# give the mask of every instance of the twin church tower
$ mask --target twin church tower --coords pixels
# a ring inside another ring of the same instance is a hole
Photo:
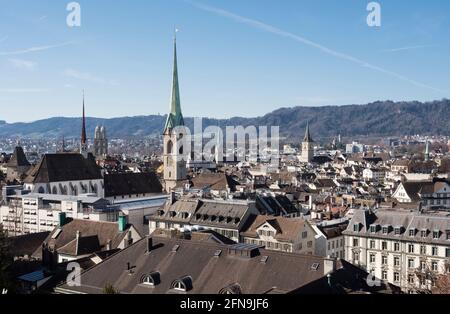
[[[174,40],[174,50],[173,73],[170,109],[164,129],[163,136],[164,150],[163,155],[165,188],[168,193],[175,188],[180,181],[187,179],[186,161],[183,157],[184,150],[181,144],[179,144],[185,133],[183,132],[184,120],[181,109],[178,74],[177,55],[177,51],[176,34]],[[308,123],[302,147],[302,154],[300,158],[301,162],[309,163],[313,160],[314,154],[313,140],[310,134],[309,123]]]

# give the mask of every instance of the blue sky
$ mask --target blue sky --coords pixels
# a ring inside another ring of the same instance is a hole
[[[262,115],[280,107],[360,104],[378,100],[418,100],[423,101],[450,98],[450,2],[446,0],[411,0],[379,1],[382,9],[382,25],[378,28],[369,28],[366,22],[368,0],[191,0],[81,0],[81,28],[69,28],[66,24],[68,0],[0,0],[0,119],[10,122],[35,120],[55,116],[80,116],[82,91],[86,90],[87,115],[98,117],[132,116],[167,113],[169,106],[172,60],[172,42],[174,26],[179,27],[178,46],[182,107],[185,116],[229,117]]]

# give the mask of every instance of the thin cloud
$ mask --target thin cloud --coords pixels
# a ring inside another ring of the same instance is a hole
[[[81,80],[87,81],[99,84],[106,85],[116,86],[120,84],[115,80],[106,79],[101,77],[99,77],[87,72],[81,72],[77,70],[73,69],[66,69],[64,73],[65,76],[76,79]]]
[[[36,69],[38,63],[31,61],[19,59],[8,59],[9,63],[16,68],[20,69],[27,70],[31,71]]]
[[[47,17],[48,16],[44,15],[40,17],[36,20],[39,22],[43,21],[47,19]]]
[[[199,9],[220,16],[233,20],[239,23],[245,24],[257,29],[283,37],[291,39],[317,49],[325,53],[344,60],[354,63],[358,65],[390,76],[409,83],[418,87],[429,89],[441,93],[450,93],[450,91],[437,88],[409,78],[402,75],[377,66],[365,61],[347,54],[343,53],[337,51],[303,37],[256,20],[238,15],[228,11],[218,8],[202,4],[188,0],[184,1]]]
[[[417,45],[415,46],[409,46],[397,48],[381,50],[381,52],[396,52],[410,50],[420,49],[427,48],[436,47],[436,45]]]
[[[13,51],[7,52],[0,52],[0,56],[5,56],[18,55],[36,52],[44,51],[56,48],[58,48],[66,46],[73,44],[73,42],[67,42],[65,43],[53,45],[41,46],[31,47],[26,49]]]
[[[0,88],[0,93],[41,93],[50,92],[50,89],[34,88]]]

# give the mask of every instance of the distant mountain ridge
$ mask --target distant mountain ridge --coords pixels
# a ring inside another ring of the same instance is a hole
[[[215,119],[207,118],[203,119],[203,127],[217,125],[221,127],[241,125],[245,127],[250,125],[261,126],[280,126],[280,132],[282,136],[290,138],[302,138],[308,120],[314,138],[323,138],[332,137],[340,134],[344,136],[394,136],[419,134],[442,135],[450,135],[450,99],[443,100],[424,103],[415,101],[411,102],[403,102],[381,101],[363,105],[281,108],[261,117],[251,118],[236,117],[229,119]],[[81,118],[73,118],[55,117],[28,123],[6,123],[0,120],[0,136],[5,137],[38,138],[59,138],[63,136],[68,138],[79,137],[81,128]],[[146,116],[124,117],[107,119],[95,118],[87,118],[87,131],[89,137],[93,137],[95,127],[100,124],[106,126],[108,138],[126,138],[152,136],[161,134],[167,116],[150,115]],[[185,122],[189,127],[193,126],[193,118],[185,118]]]

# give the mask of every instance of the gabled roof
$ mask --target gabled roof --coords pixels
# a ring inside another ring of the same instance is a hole
[[[232,192],[236,191],[236,186],[240,184],[231,176],[223,173],[201,173],[190,180],[182,181],[177,184],[178,187],[183,187],[187,182],[191,188],[199,189],[203,190],[208,189],[219,191],[225,191],[228,187]]]
[[[15,167],[26,166],[30,166],[30,164],[27,159],[22,148],[23,147],[17,146],[19,147],[15,147],[14,152],[11,158],[7,164],[7,167]]]
[[[172,287],[173,283],[187,277],[191,278],[188,293],[199,294],[217,294],[225,288],[240,287],[232,291],[253,294],[261,294],[271,290],[275,287],[285,293],[296,289],[324,277],[324,258],[306,255],[291,254],[262,250],[258,250],[258,256],[250,258],[241,258],[230,252],[230,246],[212,243],[152,237],[153,249],[146,254],[147,240],[142,240],[122,251],[82,274],[81,279],[82,286],[71,288],[65,285],[61,288],[88,293],[100,294],[107,281],[122,293],[147,294],[157,294],[174,293]],[[161,281],[150,289],[142,284],[140,279],[156,270],[160,272]],[[125,275],[127,262],[134,266],[133,275]],[[267,256],[267,262],[261,263],[261,256]],[[316,263],[319,267],[314,271],[311,266]],[[176,252],[171,249],[175,246],[179,246]],[[221,252],[219,256],[214,256],[217,251]]]
[[[88,250],[93,249],[92,253],[100,250],[104,250],[109,241],[111,241],[111,249],[117,248],[121,243],[132,227],[130,225],[124,232],[120,232],[118,223],[94,221],[86,220],[75,219],[71,220],[61,228],[57,228],[51,232],[44,242],[45,243],[58,252],[60,248],[67,254],[79,252],[86,253]],[[81,241],[76,244],[77,236],[79,232]]]
[[[58,253],[73,256],[80,256],[100,251],[101,248],[97,234],[92,236],[81,236],[80,238],[76,238],[62,247],[58,249]]]
[[[250,221],[242,231],[242,236],[253,237],[258,237],[257,230],[262,226],[267,223],[271,225],[277,232],[274,239],[284,242],[293,242],[304,231],[308,228],[307,222],[301,218],[289,218],[269,216],[257,215],[259,216],[252,216],[252,219],[248,220]]]
[[[90,180],[101,179],[102,177],[100,169],[92,158],[86,158],[82,155],[77,153],[64,153],[62,154],[48,154],[44,155],[38,164],[30,171],[28,176],[25,181],[27,183],[47,183],[54,182],[73,181]]]

